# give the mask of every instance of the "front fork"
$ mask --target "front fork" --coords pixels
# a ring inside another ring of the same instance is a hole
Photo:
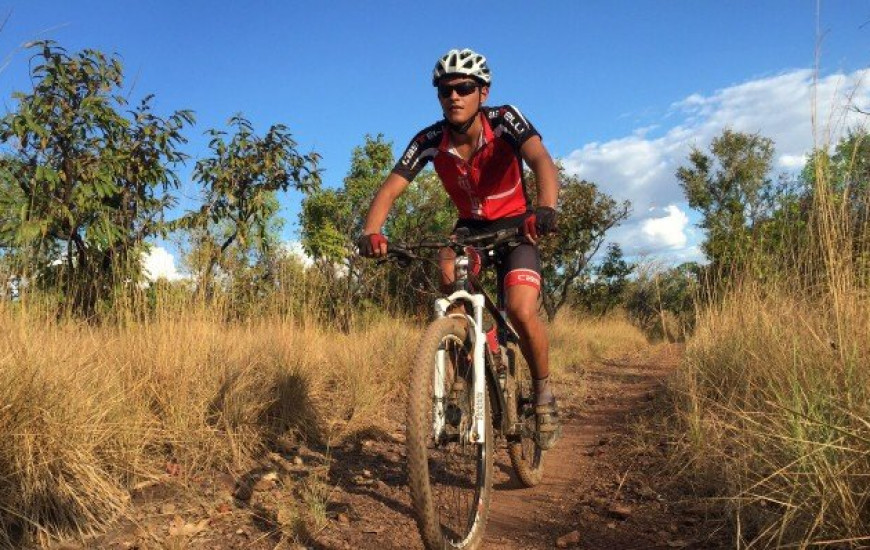
[[[454,303],[461,300],[471,302],[474,315],[449,314],[453,316],[460,316],[468,321],[470,333],[473,343],[473,398],[472,421],[468,436],[472,443],[485,443],[485,404],[486,396],[485,353],[486,339],[483,330],[483,315],[485,304],[483,295],[470,293],[464,290],[459,290],[446,297],[435,301],[435,314],[438,319],[448,316],[448,308]],[[434,396],[433,425],[436,442],[445,431],[445,408],[444,381],[446,374],[446,349],[437,352],[433,384],[435,394]]]

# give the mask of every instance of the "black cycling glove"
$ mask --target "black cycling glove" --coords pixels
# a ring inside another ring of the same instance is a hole
[[[555,232],[557,227],[557,212],[554,208],[543,206],[537,208],[534,215],[535,217],[535,228],[538,236],[542,237]]]

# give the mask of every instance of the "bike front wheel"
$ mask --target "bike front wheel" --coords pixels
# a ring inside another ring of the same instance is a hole
[[[493,434],[488,397],[485,401],[485,444],[475,443],[469,440],[473,409],[473,356],[465,321],[457,318],[441,318],[432,323],[422,338],[414,361],[410,384],[407,424],[407,444],[409,484],[417,522],[424,544],[428,550],[462,549],[474,550],[482,541],[489,510],[493,470]]]

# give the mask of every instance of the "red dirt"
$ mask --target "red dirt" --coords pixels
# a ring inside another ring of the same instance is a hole
[[[553,549],[561,538],[577,530],[572,548],[594,549],[719,548],[706,532],[710,530],[696,504],[674,500],[677,492],[662,473],[667,446],[632,439],[632,421],[648,413],[681,355],[678,346],[658,346],[647,356],[635,356],[585,366],[586,400],[571,404],[572,387],[561,387],[564,436],[545,459],[545,479],[539,487],[522,489],[514,477],[505,450],[497,455],[495,491],[484,549]],[[88,548],[144,549],[149,548],[269,549],[286,548],[409,550],[422,548],[411,510],[404,472],[404,439],[399,421],[405,410],[396,403],[394,431],[373,434],[329,451],[329,457],[301,447],[272,457],[280,476],[277,482],[259,482],[251,492],[244,478],[230,479],[223,475],[181,487],[157,487],[149,494],[134,495],[134,514],[114,531],[87,544]],[[302,546],[288,541],[287,514],[305,481],[319,471],[329,492],[324,524]],[[251,472],[247,480],[258,480],[259,472]]]

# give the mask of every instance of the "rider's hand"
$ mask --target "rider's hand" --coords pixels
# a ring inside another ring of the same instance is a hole
[[[357,243],[360,255],[371,258],[385,256],[387,252],[388,242],[384,235],[379,233],[373,233],[371,234],[365,234],[360,236]]]
[[[544,237],[555,232],[557,227],[557,212],[554,208],[543,206],[536,208],[535,216],[536,220],[535,225],[537,232],[540,237]]]
[[[523,232],[527,239],[532,243],[536,243],[540,237],[543,237],[555,232],[557,223],[557,214],[556,210],[550,207],[542,206],[536,209],[535,213],[527,216],[523,222]]]

